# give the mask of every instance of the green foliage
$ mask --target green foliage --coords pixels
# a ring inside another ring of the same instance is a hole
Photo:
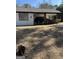
[[[23,7],[27,8],[31,8],[33,7],[29,4],[24,4]]]
[[[56,10],[58,10],[62,13],[60,14],[58,14],[57,17],[62,20],[60,21],[63,22],[63,4],[60,4],[57,8]]]
[[[57,8],[57,10],[61,11],[63,14],[63,4],[60,4]]]
[[[16,4],[16,7],[18,7],[18,4]]]
[[[39,8],[41,8],[52,9],[53,7],[53,5],[46,3],[42,3],[44,4],[40,4]]]

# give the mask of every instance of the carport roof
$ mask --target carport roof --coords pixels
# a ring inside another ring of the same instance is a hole
[[[53,9],[45,9],[33,8],[27,8],[17,7],[16,10],[16,12],[22,12],[35,13],[62,13],[60,11]]]

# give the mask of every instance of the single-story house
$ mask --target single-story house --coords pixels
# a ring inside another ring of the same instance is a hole
[[[60,13],[60,11],[53,9],[42,9],[36,8],[38,9],[32,8],[27,8],[17,7],[16,10],[16,25],[34,25],[34,21],[36,17],[39,17],[50,18],[47,16],[52,15],[57,15],[55,14]]]

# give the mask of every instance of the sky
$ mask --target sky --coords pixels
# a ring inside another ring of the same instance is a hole
[[[20,5],[27,4],[25,3],[30,4],[34,7],[38,7],[39,5],[40,4],[44,2],[44,0],[16,0],[16,4]],[[46,2],[53,5],[58,5],[62,3],[62,0],[45,0],[45,2]]]

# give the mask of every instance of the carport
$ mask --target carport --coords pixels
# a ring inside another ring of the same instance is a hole
[[[47,19],[47,14],[57,14],[61,12],[55,9],[39,9],[39,8],[35,9],[35,8],[16,8],[16,13],[24,13],[24,14],[27,13],[28,14],[28,21],[24,21],[25,22],[26,22],[25,25],[32,25],[35,24],[35,18],[38,17],[41,19],[40,17],[43,17],[44,18],[44,20]],[[44,16],[38,16],[40,14]],[[42,22],[42,21],[38,20],[38,22]],[[23,22],[23,21],[19,21],[20,23]],[[35,14],[37,15],[35,16]],[[19,17],[18,18],[19,18]],[[26,17],[25,17],[26,18]],[[24,19],[24,18],[23,19]],[[28,22],[29,22],[29,23]],[[28,23],[28,24],[27,24]]]

